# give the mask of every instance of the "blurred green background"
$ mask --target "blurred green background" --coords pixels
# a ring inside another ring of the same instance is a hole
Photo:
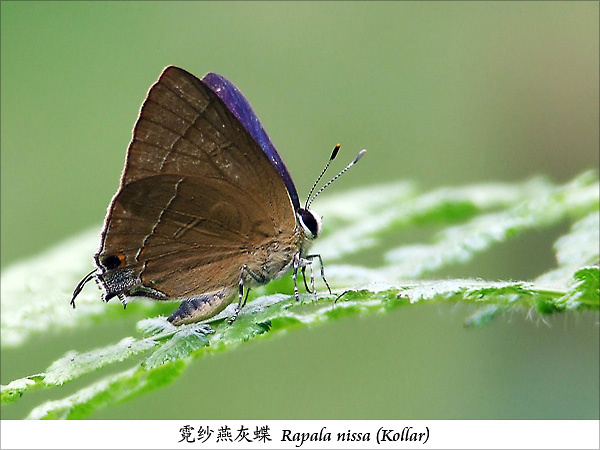
[[[598,2],[272,2],[1,2],[1,267],[35,254],[83,230],[100,225],[118,182],[133,125],[146,92],[165,66],[174,63],[199,76],[211,70],[230,78],[247,96],[292,173],[301,197],[305,196],[335,143],[343,143],[341,161],[349,161],[360,148],[369,148],[369,154],[334,190],[400,179],[417,181],[424,189],[489,181],[518,181],[543,173],[556,182],[565,182],[584,170],[599,167],[599,31]],[[502,419],[507,418],[598,418],[598,314],[552,316],[546,324],[517,315],[503,317],[481,330],[466,330],[461,326],[469,308],[437,306],[404,307],[384,316],[351,319],[261,342],[255,341],[235,351],[199,360],[174,384],[133,401],[95,414],[92,418],[272,418]],[[569,228],[565,226],[528,233],[460,269],[460,276],[529,279],[554,266],[551,243]],[[49,335],[18,350],[2,351],[1,383],[40,371],[68,349],[84,350],[113,342],[133,332],[134,321],[93,326],[85,334]],[[2,408],[2,418],[21,418],[43,398],[63,397],[88,383],[89,379],[69,384],[63,391],[36,392],[14,405]]]

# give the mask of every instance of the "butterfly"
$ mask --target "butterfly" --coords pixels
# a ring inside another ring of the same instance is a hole
[[[149,90],[134,128],[118,190],[110,203],[94,261],[95,269],[82,279],[73,292],[71,303],[75,308],[75,299],[87,282],[94,279],[102,290],[104,302],[116,297],[125,305],[130,297],[143,297],[159,300],[180,300],[182,305],[167,319],[175,325],[200,321],[216,315],[237,297],[238,303],[232,322],[245,304],[250,288],[281,277],[292,269],[295,296],[298,300],[297,272],[301,269],[307,291],[313,292],[312,262],[316,259],[320,260],[322,277],[331,293],[324,276],[321,255],[308,253],[310,246],[321,232],[321,217],[308,209],[312,200],[326,187],[361,158],[365,149],[343,170],[312,197],[315,188],[340,148],[338,143],[302,208],[293,181],[285,165],[246,98],[228,79],[210,72],[201,79],[178,67],[168,66]],[[307,266],[311,267],[312,290],[307,286],[305,272]]]

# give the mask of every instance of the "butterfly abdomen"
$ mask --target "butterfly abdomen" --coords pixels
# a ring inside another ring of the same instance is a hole
[[[234,298],[235,289],[224,289],[219,291],[210,293],[205,293],[201,294],[196,297],[184,300],[179,307],[168,319],[172,324],[177,325],[196,322],[207,319],[221,312]]]

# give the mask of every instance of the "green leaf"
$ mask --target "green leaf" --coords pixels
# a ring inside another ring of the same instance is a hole
[[[137,340],[131,337],[126,337],[117,344],[83,353],[69,352],[63,357],[54,362],[47,370],[44,376],[44,383],[49,384],[60,385],[115,362],[122,361],[134,355],[154,347],[157,343],[150,339]]]
[[[563,185],[557,186],[540,177],[520,184],[485,184],[420,192],[414,184],[402,183],[378,186],[338,195],[319,202],[318,210],[327,217],[328,227],[315,245],[315,251],[322,254],[327,263],[327,278],[336,291],[333,295],[323,294],[322,284],[319,295],[301,294],[301,302],[296,302],[290,277],[253,290],[254,296],[233,324],[227,323],[237,305],[232,304],[218,315],[202,323],[175,327],[164,318],[176,305],[147,301],[130,304],[125,315],[119,304],[102,304],[97,289],[88,286],[81,294],[75,311],[69,305],[71,293],[79,278],[89,271],[91,257],[97,244],[98,230],[82,234],[32,259],[10,267],[2,272],[1,330],[3,347],[17,347],[43,333],[94,326],[101,321],[114,322],[133,316],[139,319],[137,326],[139,336],[131,336],[99,348],[81,352],[69,350],[44,371],[12,381],[0,389],[2,404],[14,402],[32,390],[47,389],[60,395],[62,385],[90,375],[119,362],[130,361],[130,368],[92,383],[61,400],[54,400],[38,405],[28,418],[83,418],[100,408],[130,399],[175,381],[190,363],[212,353],[232,350],[248,341],[268,338],[300,328],[341,320],[345,317],[387,312],[425,302],[473,304],[479,308],[464,321],[468,327],[483,326],[508,311],[536,312],[542,315],[565,311],[600,310],[599,237],[599,188],[597,174],[588,172]],[[463,263],[499,244],[527,231],[561,224],[572,221],[571,230],[554,243],[558,266],[530,281],[489,281],[476,279],[420,280],[444,267]],[[342,264],[351,255],[360,256],[363,251],[378,252],[383,256],[378,267]],[[417,243],[395,247],[389,244],[391,238],[401,233],[424,229],[430,231]]]
[[[140,367],[133,368],[112,376],[107,377],[61,400],[46,402],[32,410],[26,419],[80,419],[85,418],[96,409],[111,404],[115,404],[132,398],[137,395],[156,389],[171,382],[180,375],[185,366],[183,360],[172,363],[166,364],[148,371]]]
[[[573,276],[573,280],[570,284],[568,292],[559,301],[568,309],[577,309],[583,304],[593,309],[598,309],[600,296],[600,272],[598,266],[588,266],[577,270]]]
[[[542,275],[536,279],[537,282],[552,285],[563,286],[569,282],[578,268],[589,265],[598,264],[598,250],[600,246],[599,229],[600,231],[600,216],[596,210],[573,224],[569,233],[559,238],[554,245],[558,267]]]
[[[143,364],[146,369],[151,369],[170,361],[176,361],[186,357],[196,350],[209,345],[207,334],[215,332],[207,325],[196,325],[194,326],[189,326],[177,332],[164,344],[156,350],[145,360]]]

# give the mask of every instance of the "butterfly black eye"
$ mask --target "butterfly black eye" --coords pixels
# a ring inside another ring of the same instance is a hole
[[[321,228],[320,221],[314,213],[306,209],[300,208],[298,212],[299,219],[301,224],[304,229],[306,234],[310,233],[309,237],[315,238],[319,235]]]
[[[121,260],[118,256],[114,255],[110,255],[110,256],[105,257],[102,262],[102,264],[107,270],[111,270],[116,268],[120,266],[121,262]]]

